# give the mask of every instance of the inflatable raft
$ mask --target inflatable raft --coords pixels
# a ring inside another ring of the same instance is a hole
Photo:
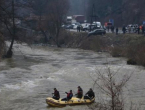
[[[87,104],[93,103],[95,100],[95,98],[91,99],[92,100],[88,99],[83,99],[85,98],[80,99],[75,97],[73,97],[68,101],[61,101],[61,99],[57,100],[54,99],[50,97],[48,97],[47,99],[46,97],[46,102],[49,106],[58,107],[63,107],[67,105],[74,105]]]

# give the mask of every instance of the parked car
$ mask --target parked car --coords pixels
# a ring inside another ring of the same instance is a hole
[[[60,26],[64,29],[66,28],[66,25],[62,24],[64,25]]]
[[[64,28],[67,29],[73,29],[74,26],[72,25],[68,25]]]
[[[95,30],[88,33],[88,37],[92,35],[102,35],[106,34],[106,33],[105,29],[95,29]]]
[[[81,24],[77,22],[72,24],[73,25],[73,29],[77,29],[77,26]]]
[[[82,26],[81,30],[83,31],[87,31],[88,29],[88,25],[89,27],[90,23],[85,23],[80,25]]]
[[[77,29],[77,26],[79,25],[74,25],[73,29]]]
[[[87,26],[87,30],[90,31],[97,29],[97,25],[95,24],[90,24]]]
[[[127,32],[128,32],[130,28],[130,32],[132,32],[136,33],[138,29],[138,24],[129,24],[128,26],[127,24],[126,31]]]

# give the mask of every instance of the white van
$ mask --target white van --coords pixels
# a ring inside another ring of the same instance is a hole
[[[96,21],[98,22],[94,22],[92,23],[97,25],[97,28],[102,28],[101,22]]]

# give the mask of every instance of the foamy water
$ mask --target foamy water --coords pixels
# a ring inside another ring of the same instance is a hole
[[[85,105],[75,106],[68,106],[64,108],[53,108],[47,107],[47,104],[45,102],[46,97],[52,96],[53,88],[56,87],[60,92],[62,98],[66,96],[65,92],[71,90],[72,88],[74,95],[77,91],[77,86],[81,86],[86,93],[91,86],[92,88],[94,83],[92,78],[96,79],[98,71],[107,76],[106,72],[109,67],[113,73],[118,72],[117,77],[116,75],[117,80],[121,80],[121,77],[126,74],[133,74],[131,78],[127,84],[127,91],[124,93],[128,95],[126,98],[127,104],[132,101],[136,104],[141,103],[142,105],[145,104],[145,91],[144,93],[145,85],[145,73],[144,68],[138,66],[134,66],[126,65],[125,59],[121,58],[112,58],[109,54],[105,53],[96,53],[91,51],[87,51],[76,49],[64,49],[52,48],[44,46],[32,46],[31,48],[25,44],[14,44],[14,57],[11,59],[3,60],[0,64],[0,70],[1,68],[0,75],[0,110],[7,110],[11,109],[16,110],[46,110],[50,109],[55,110],[55,109],[60,110],[69,110],[67,109],[76,110],[84,110],[89,108]],[[94,90],[96,94],[96,101],[103,100],[97,96],[102,96],[105,100],[109,100],[109,97],[105,94],[101,93],[97,87],[95,87]],[[142,107],[140,110],[144,110]]]

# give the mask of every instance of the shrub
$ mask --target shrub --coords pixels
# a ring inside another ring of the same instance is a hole
[[[94,87],[96,87],[98,91],[100,91],[101,94],[97,94],[96,98],[97,96],[99,99],[97,103],[96,104],[97,106],[93,105],[95,106],[88,106],[90,109],[95,110],[96,110],[97,107],[98,109],[99,110],[123,110],[125,109],[124,105],[125,103],[123,95],[124,97],[124,88],[127,84],[127,83],[132,75],[132,73],[128,74],[120,74],[119,71],[121,68],[117,69],[119,70],[114,71],[111,67],[112,66],[107,65],[106,68],[98,69],[97,70],[96,74],[95,74],[92,76],[90,75],[94,83]],[[107,100],[105,100],[106,98],[104,97],[105,95],[106,93],[107,98]],[[102,101],[100,100],[101,98],[102,100]]]
[[[2,34],[0,34],[0,60],[5,51],[5,45],[4,38]]]

